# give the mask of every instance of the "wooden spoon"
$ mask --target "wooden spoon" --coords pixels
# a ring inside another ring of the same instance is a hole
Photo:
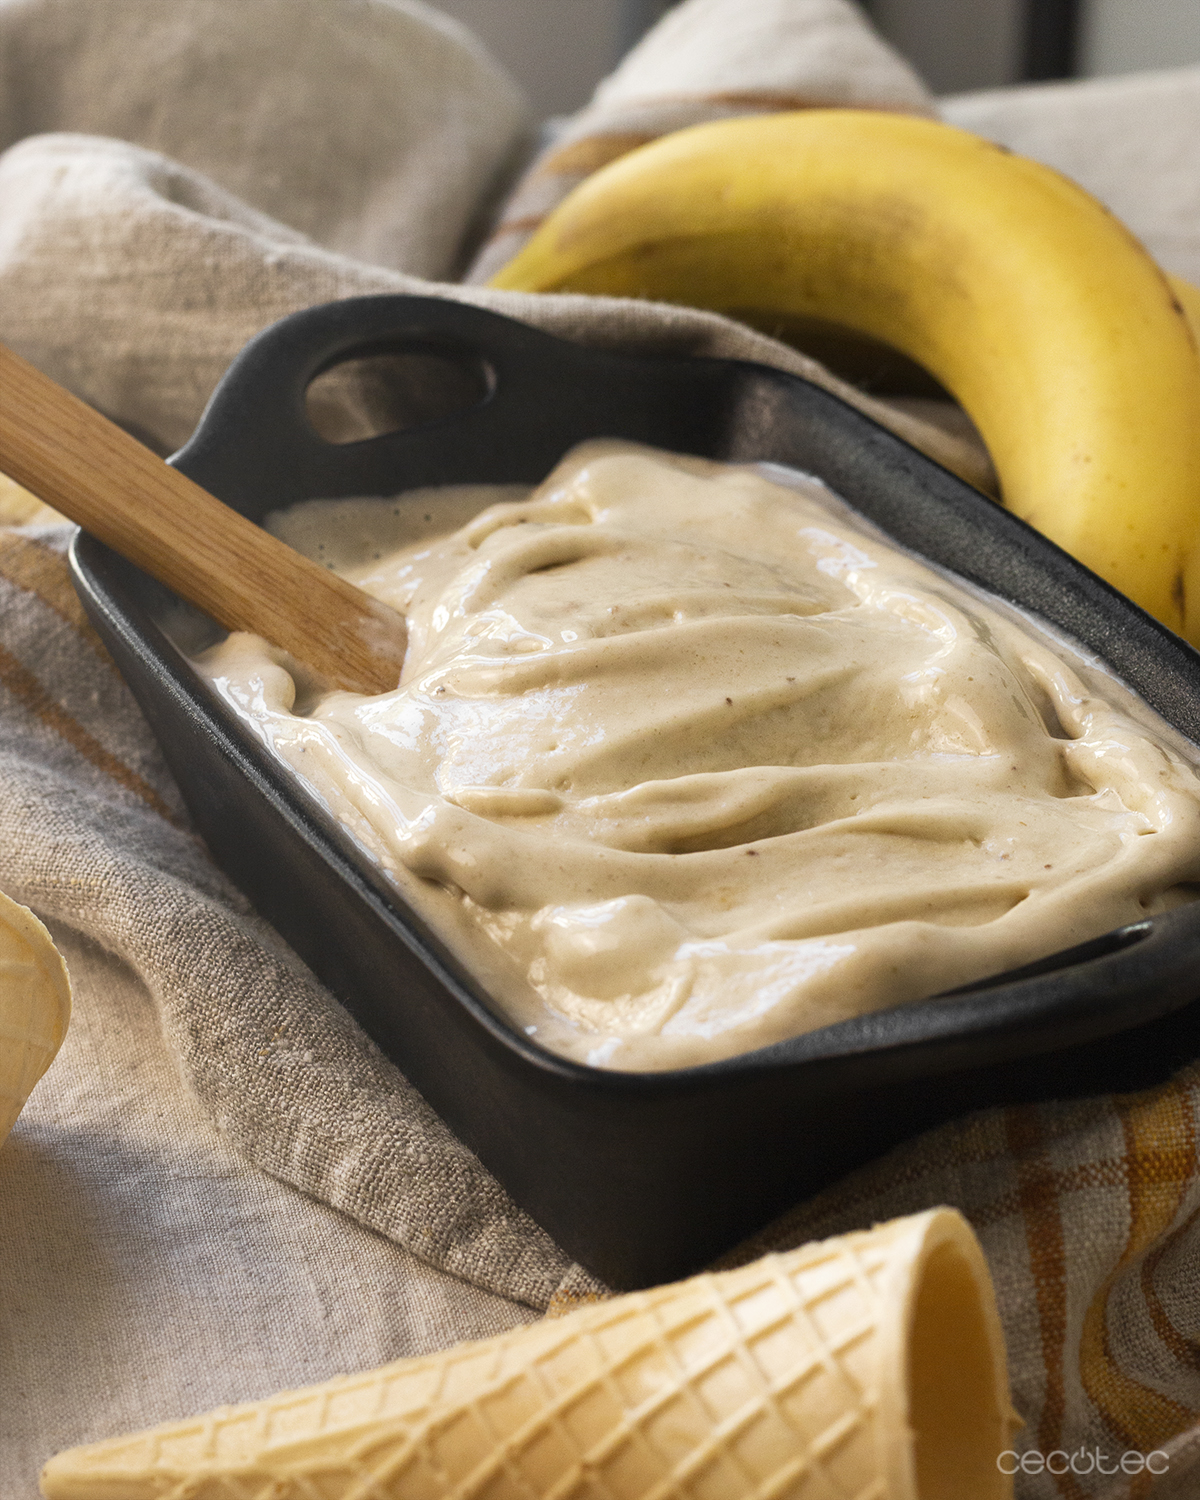
[[[257,633],[311,667],[336,686],[360,693],[388,692],[398,684],[406,643],[405,621],[397,612],[311,561],[231,509],[27,362],[0,344],[0,469],[28,490],[230,629]]]

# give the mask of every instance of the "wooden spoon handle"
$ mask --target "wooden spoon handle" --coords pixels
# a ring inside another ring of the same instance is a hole
[[[0,469],[28,490],[230,629],[255,632],[322,674],[336,686],[365,694],[391,690],[398,683],[406,642],[405,623],[398,613],[305,557],[235,512],[10,350],[0,344]]]

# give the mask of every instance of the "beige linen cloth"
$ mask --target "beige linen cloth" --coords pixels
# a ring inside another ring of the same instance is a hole
[[[74,1029],[0,1155],[0,1498],[33,1500],[37,1466],[56,1448],[495,1330],[600,1288],[529,1221],[208,861],[130,696],[84,620],[64,570],[66,530],[11,488],[0,495],[16,525],[0,531],[0,886],[54,924],[78,987]],[[406,0],[0,0],[0,338],[164,452],[185,440],[221,372],[248,337],[288,311],[337,297],[409,289],[482,302],[574,339],[615,347],[756,357],[840,386],[801,355],[714,316],[632,302],[500,294],[456,282],[481,251],[494,265],[573,181],[634,144],[701,118],[835,102],[933,113],[937,105],[845,0],[685,0],[538,156],[520,93],[459,26]],[[1108,1476],[1078,1459],[1073,1473],[1022,1475],[1023,1497],[1189,1495],[1200,1485],[1200,1190],[1196,1146],[1200,1076],[1190,1071],[1145,1095],[986,1112],[922,1137],[797,1210],[754,1248],[792,1243],[940,1202],[960,1205],[980,1233],[998,1285],[1025,1448],[1033,1453],[1169,1454],[1165,1478]],[[1171,269],[1200,277],[1200,71],[948,100],[947,116],[1071,170],[1120,211]],[[969,474],[986,473],[970,444],[897,413],[884,417]]]

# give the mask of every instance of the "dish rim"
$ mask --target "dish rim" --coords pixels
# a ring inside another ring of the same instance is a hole
[[[1200,937],[1200,903],[1132,924],[1064,952],[946,994],[854,1016],[762,1047],[683,1067],[641,1070],[592,1066],[551,1051],[508,1022],[486,998],[486,987],[369,864],[369,856],[300,781],[294,781],[237,715],[212,692],[151,612],[141,624],[121,601],[122,588],[134,598],[149,580],[92,538],[77,532],[69,549],[72,572],[86,606],[147,661],[156,680],[184,702],[190,715],[339,877],[373,908],[490,1038],[530,1066],[572,1088],[644,1095],[689,1092],[731,1075],[823,1068],[833,1093],[839,1063],[884,1081],[899,1075],[913,1079],[912,1058],[987,1041],[1001,1060],[1056,1048],[1028,1043],[1091,1016],[1082,1038],[1122,1031],[1178,1007],[1175,1001],[1107,1026],[1093,995],[1055,993],[1054,977],[1102,962],[1112,974],[1133,954],[1143,963],[1182,935]],[[323,370],[358,355],[406,347],[430,349],[454,358],[483,350],[492,377],[487,395],[473,410],[400,434],[399,449],[436,431],[452,433],[468,416],[495,407],[517,359],[542,358],[556,348],[559,362],[614,376],[633,369],[679,379],[682,365],[696,375],[746,376],[777,390],[802,389],[827,418],[831,412],[903,470],[973,506],[1037,572],[1070,584],[1064,612],[1070,620],[1103,607],[1099,644],[1053,618],[1047,623],[1099,657],[1115,675],[1200,751],[1200,654],[1024,523],[823,387],[771,367],[733,360],[618,354],[570,343],[495,313],[457,302],[387,295],[321,305],[289,316],[252,340],[219,384],[192,438],[169,462],[241,510],[255,479],[252,471],[229,484],[229,455],[244,446],[262,406],[252,393],[274,386],[268,425],[295,435],[307,385]],[[1189,733],[1135,680],[1147,652],[1157,651],[1176,679],[1191,671],[1194,701]],[[868,515],[867,520],[942,570],[964,575]],[[1046,613],[967,573],[966,581],[1043,618]],[[323,444],[335,457],[390,441],[382,437],[347,445]],[[831,486],[857,514],[856,499]],[[925,1065],[915,1076],[929,1076],[945,1068]],[[363,319],[387,326],[368,335]],[[1117,663],[1102,646],[1116,644]]]

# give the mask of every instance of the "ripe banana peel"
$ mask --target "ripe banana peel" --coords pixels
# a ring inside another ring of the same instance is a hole
[[[1200,292],[1174,288],[1134,237],[1086,191],[1052,170],[956,128],[922,119],[867,111],[817,110],[696,126],[637,149],[588,178],[552,213],[529,243],[492,281],[499,288],[644,297],[718,310],[765,328],[808,320],[837,324],[895,347],[933,373],[973,418],[995,462],[1005,504],[1165,623],[1200,646],[1200,470],[1200,353],[1181,301],[1190,293],[1200,323]]]
[[[1200,289],[1190,283],[1172,275],[1168,275],[1167,280],[1191,329],[1198,346],[1200,348]]]

